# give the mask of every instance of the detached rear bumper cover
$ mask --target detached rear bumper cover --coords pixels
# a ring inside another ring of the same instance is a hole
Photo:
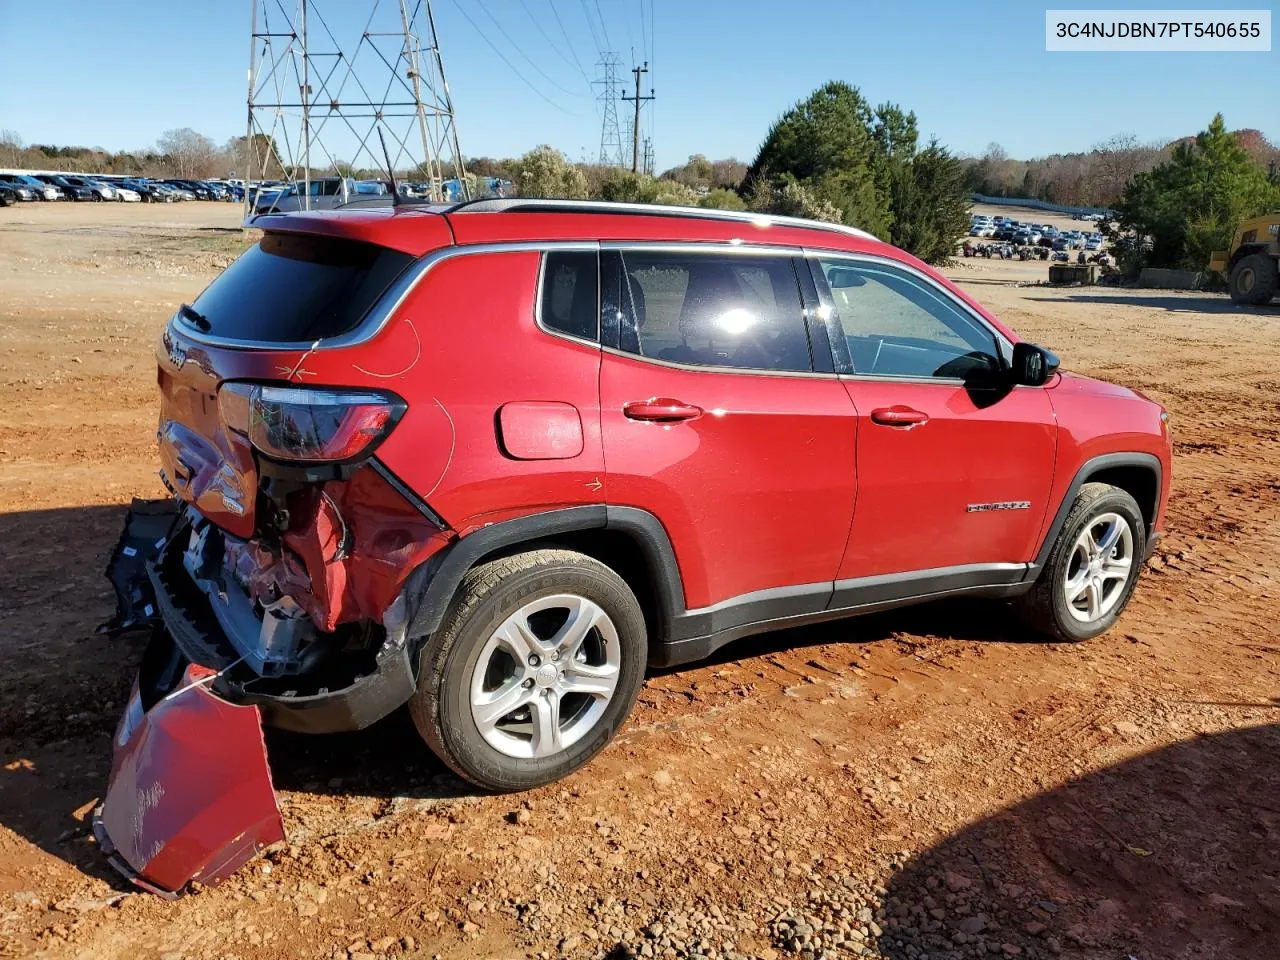
[[[179,686],[146,711],[137,684],[116,734],[114,759],[105,801],[94,815],[94,833],[113,865],[139,886],[167,897],[178,895],[189,883],[215,884],[231,874],[267,846],[284,838],[283,824],[271,782],[259,714],[255,707],[231,705],[205,689],[214,672],[192,664],[182,672]]]

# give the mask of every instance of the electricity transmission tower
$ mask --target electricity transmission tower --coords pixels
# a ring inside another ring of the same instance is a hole
[[[602,124],[599,156],[598,161],[600,165],[615,166],[623,166],[623,149],[617,111],[617,104],[620,98],[621,82],[619,76],[620,59],[617,54],[606,51],[596,65],[601,75],[600,79],[593,81],[593,85],[600,87],[601,91],[597,98],[602,105]]]
[[[632,72],[635,76],[635,96],[622,96],[623,101],[635,101],[635,114],[633,123],[631,127],[632,153],[631,169],[633,173],[638,172],[640,165],[640,111],[644,102],[655,100],[654,89],[650,89],[649,95],[641,96],[641,83],[642,75],[649,72],[647,60],[643,65],[632,68]]]
[[[311,206],[311,181],[315,173],[345,174],[359,168],[384,171],[386,163],[377,136],[379,126],[384,130],[393,168],[409,172],[408,180],[423,183],[430,200],[468,199],[455,115],[429,0],[253,0],[248,83],[248,123],[245,144],[246,180],[283,179],[298,185],[305,209]],[[360,33],[343,35],[345,23],[364,23]],[[340,18],[332,30],[323,9]],[[246,189],[246,216],[252,213],[251,191]]]

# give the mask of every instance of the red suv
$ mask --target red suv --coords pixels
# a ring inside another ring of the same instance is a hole
[[[175,497],[133,510],[111,572],[122,600],[116,627],[156,626],[140,681],[145,709],[201,664],[210,694],[224,702],[258,705],[267,724],[309,733],[363,728],[407,702],[422,737],[458,774],[490,790],[519,790],[560,778],[601,750],[626,718],[647,667],[693,662],[742,635],[960,594],[1013,600],[1036,627],[1058,640],[1081,640],[1107,630],[1126,605],[1164,520],[1171,447],[1164,409],[1128,389],[1061,372],[1054,354],[1025,342],[960,290],[914,258],[856,229],[786,218],[585,202],[496,200],[441,207],[347,210],[259,218],[265,236],[168,323],[158,348],[162,478]]]

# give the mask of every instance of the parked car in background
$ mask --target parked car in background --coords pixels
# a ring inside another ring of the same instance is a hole
[[[213,200],[213,194],[209,187],[195,180],[170,178],[162,181],[190,194],[192,199]]]
[[[355,191],[356,182],[350,178],[328,177],[310,180],[309,210],[331,209],[348,202]],[[304,189],[304,183],[295,183],[277,193],[260,196],[255,208],[255,214],[263,214],[269,212],[290,212],[304,209],[302,193]]]
[[[1087,252],[1095,252],[1101,250],[1102,246],[1102,241],[1098,238],[1091,237],[1085,240],[1083,249]]]
[[[7,183],[0,183],[0,207],[5,207],[17,203],[19,199],[13,185]]]
[[[67,200],[82,201],[100,200],[101,196],[88,186],[73,182],[71,178],[60,175],[36,174],[39,180],[59,187]]]
[[[51,201],[63,199],[63,194],[60,188],[52,184],[40,180],[28,175],[18,174],[2,174],[0,178],[0,182],[5,182],[15,187],[20,186],[25,186],[32,190],[36,199],[44,201]]]
[[[115,188],[105,183],[91,178],[74,175],[66,175],[64,179],[74,185],[85,188],[90,191],[89,199],[96,201],[116,201]]]
[[[33,201],[40,199],[37,195],[36,190],[28,184],[14,181],[0,174],[0,182],[7,190],[13,194],[13,198],[18,201]]]
[[[141,202],[141,194],[125,183],[117,182],[111,185],[116,193],[117,200],[124,202]]]
[[[142,178],[128,178],[122,181],[122,185],[137,193],[143,202],[167,202],[173,199],[172,195],[167,192],[162,192],[158,184]]]

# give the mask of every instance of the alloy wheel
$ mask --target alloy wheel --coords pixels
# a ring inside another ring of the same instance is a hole
[[[1123,597],[1135,567],[1133,531],[1128,520],[1117,513],[1105,513],[1091,519],[1075,540],[1062,584],[1067,610],[1074,619],[1083,623],[1094,623],[1112,611]]]
[[[616,627],[606,612],[592,600],[573,594],[558,594],[529,601],[512,614],[490,635],[481,651],[470,681],[471,715],[481,735],[491,747],[508,756],[518,758],[546,758],[567,749],[588,734],[603,715],[617,687],[621,671],[621,648]]]

